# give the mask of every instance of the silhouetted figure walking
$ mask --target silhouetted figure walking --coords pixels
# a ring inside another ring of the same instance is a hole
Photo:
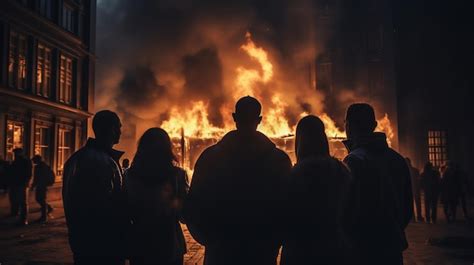
[[[53,209],[51,205],[47,203],[47,193],[48,187],[53,185],[55,181],[55,175],[51,168],[43,161],[41,156],[35,155],[32,159],[34,165],[34,176],[32,185],[32,189],[35,189],[35,198],[37,202],[41,207],[41,217],[36,222],[47,222],[48,218],[48,215]]]
[[[287,213],[287,231],[282,252],[281,265],[328,264],[334,265],[343,264],[353,264],[348,255],[348,248],[345,236],[342,229],[342,218],[345,202],[345,196],[348,190],[351,176],[348,169],[342,162],[330,156],[328,142],[325,132],[323,123],[317,116],[307,116],[300,120],[297,126],[295,148],[297,163],[293,169],[289,186],[289,197]]]
[[[290,176],[291,162],[288,156],[280,150],[264,135],[256,130],[261,120],[261,104],[254,98],[248,96],[242,98],[237,102],[233,116],[237,129],[228,133],[216,144],[205,150],[201,155],[196,164],[188,199],[185,203],[185,218],[189,229],[194,238],[206,247],[205,258],[205,265],[220,264],[256,264],[260,265],[275,264],[281,242],[284,197],[283,192],[285,180]]]
[[[448,223],[450,223],[456,220],[457,207],[461,196],[460,196],[462,191],[459,182],[460,180],[459,173],[454,163],[449,161],[445,165],[442,173],[441,184],[441,191],[440,198],[443,205],[445,216]]]
[[[409,169],[411,178],[412,190],[414,201],[414,210],[416,210],[416,216],[413,212],[413,217],[415,218],[416,217],[416,221],[421,222],[425,221],[424,220],[422,213],[421,204],[421,179],[420,175],[419,170],[412,165],[411,160],[407,157],[405,157]]]
[[[436,223],[437,219],[437,213],[438,201],[440,189],[440,175],[438,170],[436,170],[430,162],[426,163],[423,171],[421,175],[421,185],[424,192],[425,217],[427,224],[431,222]]]
[[[126,210],[126,198],[123,185],[122,172],[118,162],[122,153],[111,148],[118,143],[121,135],[121,123],[119,117],[113,112],[106,110],[97,113],[93,118],[92,125],[96,138],[88,140],[85,146],[72,155],[64,165],[63,186],[63,198],[66,221],[69,233],[69,243],[74,256],[74,264],[124,264],[125,258],[125,235],[130,223]]]
[[[166,132],[160,128],[152,128],[147,130],[139,140],[138,148],[131,167],[127,172],[125,181],[127,190],[129,211],[133,222],[129,240],[131,265],[149,265],[153,264],[166,265],[183,265],[183,256],[186,251],[186,243],[179,221],[181,217],[181,210],[188,188],[187,176],[184,170],[176,166],[177,162],[173,153],[171,140]]]
[[[404,158],[388,146],[385,134],[373,132],[377,125],[373,108],[369,104],[358,103],[350,106],[347,111],[346,118],[346,129],[348,140],[344,142],[350,153],[344,160],[352,171],[353,181],[348,201],[350,203],[348,208],[349,214],[346,219],[347,231],[354,242],[361,259],[353,264],[383,264],[387,265],[394,264],[403,264],[402,253],[408,246],[404,230],[407,226],[412,216],[413,205],[412,190],[409,170]]]
[[[28,218],[28,189],[29,185],[32,175],[32,164],[30,160],[25,157],[23,149],[19,148],[13,149],[14,155],[14,160],[8,169],[9,189],[9,194],[11,206],[11,215],[15,216],[19,214],[19,218],[18,225],[27,225],[28,223],[27,216]]]

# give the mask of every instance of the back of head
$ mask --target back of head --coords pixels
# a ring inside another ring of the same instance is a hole
[[[131,172],[138,173],[136,175],[147,179],[144,181],[154,181],[158,180],[157,178],[163,177],[173,169],[176,159],[172,149],[172,145],[171,140],[166,131],[160,128],[155,127],[147,130],[142,136],[139,141],[137,150],[131,166]]]
[[[14,158],[15,159],[22,158],[24,154],[24,152],[22,148],[15,148],[14,150],[13,148]]]
[[[118,143],[120,135],[120,130],[121,124],[120,119],[116,113],[109,110],[103,110],[96,113],[93,118],[92,123],[92,127],[95,135],[97,139],[102,140],[108,140],[114,143],[114,144]]]
[[[257,127],[261,120],[261,105],[258,100],[250,96],[246,96],[239,99],[235,106],[235,112],[233,113],[233,117],[236,124],[238,130],[249,131],[255,131]]]
[[[377,125],[377,122],[375,118],[375,114],[374,110],[372,106],[366,103],[356,103],[349,106],[347,110],[346,117],[346,130],[349,138],[356,135],[366,135],[372,133],[375,129]]]
[[[42,162],[42,157],[39,155],[34,155],[32,159],[33,163],[38,164],[41,162]]]
[[[310,115],[303,118],[298,122],[296,130],[295,150],[298,162],[307,157],[312,156],[329,156],[329,146],[325,130],[324,124],[320,118]]]

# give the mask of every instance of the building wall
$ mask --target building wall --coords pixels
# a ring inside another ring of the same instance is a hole
[[[0,58],[0,155],[12,160],[11,150],[16,147],[22,147],[30,158],[36,154],[41,154],[59,176],[65,159],[86,142],[88,123],[93,107],[94,88],[95,38],[95,1],[65,0],[10,0],[2,2],[0,13],[0,35],[1,39]],[[23,60],[26,70],[22,71]]]

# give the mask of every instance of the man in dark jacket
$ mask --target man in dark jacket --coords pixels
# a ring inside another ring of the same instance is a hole
[[[348,215],[346,220],[346,227],[348,234],[352,239],[360,260],[354,263],[367,265],[372,264],[398,265],[403,263],[402,253],[408,246],[404,231],[412,217],[413,203],[409,169],[403,157],[387,145],[385,133],[373,133],[377,125],[373,108],[367,104],[352,104],[347,110],[346,119],[346,129],[348,140],[344,142],[349,151],[348,155],[344,160],[349,167],[353,175],[352,189],[349,195]]]
[[[19,214],[19,220],[18,225],[27,225],[28,223],[27,217],[28,213],[28,188],[32,175],[32,164],[30,160],[24,156],[24,152],[22,148],[17,148],[13,150],[14,154],[14,160],[10,166],[8,170],[9,188],[9,194],[11,206],[11,215],[15,216]]]
[[[126,202],[123,186],[122,172],[118,162],[123,153],[111,148],[118,143],[121,135],[121,123],[119,117],[113,112],[106,110],[95,114],[92,125],[96,138],[88,140],[85,146],[75,153],[71,157],[65,164],[63,180],[63,198],[65,215],[69,233],[69,243],[74,256],[74,264],[124,264],[125,256],[125,233],[129,224],[129,220],[125,212]]]
[[[48,219],[48,215],[53,209],[51,205],[47,203],[47,193],[48,187],[52,185],[54,182],[55,175],[51,168],[43,161],[41,155],[36,155],[31,159],[35,165],[34,170],[34,176],[32,186],[31,188],[36,190],[35,193],[35,198],[37,202],[41,207],[41,217],[36,222],[46,223]]]
[[[437,219],[437,214],[438,202],[440,190],[440,185],[441,179],[439,171],[433,167],[432,163],[427,162],[421,175],[421,186],[424,193],[424,198],[425,212],[426,222],[428,223],[433,222],[431,223],[436,223]]]
[[[206,149],[197,161],[188,197],[185,206],[185,219],[192,235],[195,239],[206,247],[205,258],[205,265],[220,264],[275,264],[281,242],[281,228],[284,198],[283,193],[284,184],[291,171],[291,162],[288,156],[280,150],[263,134],[256,131],[257,127],[261,120],[261,104],[254,98],[247,96],[238,101],[233,116],[237,129],[226,134],[217,144]]]

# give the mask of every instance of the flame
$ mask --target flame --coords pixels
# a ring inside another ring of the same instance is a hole
[[[391,122],[388,116],[389,115],[385,113],[384,117],[381,119],[377,120],[377,126],[375,130],[380,132],[384,132],[386,134],[387,138],[387,142],[390,147],[392,145],[392,141],[395,135],[393,129],[391,125]]]

